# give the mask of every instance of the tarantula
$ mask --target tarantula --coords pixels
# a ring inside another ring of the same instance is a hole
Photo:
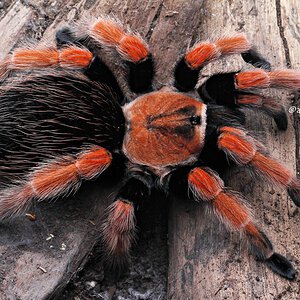
[[[251,253],[258,259],[264,262],[275,272],[289,279],[295,278],[297,272],[287,259],[274,251],[271,242],[256,224],[243,196],[225,187],[222,178],[226,170],[234,165],[247,166],[266,179],[286,188],[295,205],[300,206],[300,182],[291,171],[269,155],[265,147],[244,129],[245,116],[242,111],[243,107],[260,109],[273,118],[279,129],[285,130],[287,126],[287,117],[283,106],[273,99],[259,93],[258,89],[273,88],[300,89],[300,73],[293,70],[271,70],[271,66],[255,49],[243,34],[221,37],[215,40],[197,43],[180,58],[174,68],[174,86],[154,91],[152,85],[155,70],[153,58],[145,41],[138,35],[124,28],[117,20],[102,16],[82,29],[66,27],[58,31],[56,36],[57,48],[21,48],[14,51],[1,62],[0,75],[3,82],[0,97],[0,173],[1,179],[0,202],[0,214],[3,219],[25,212],[34,200],[44,200],[68,194],[77,190],[82,180],[91,180],[113,166],[115,161],[126,169],[123,184],[114,201],[109,207],[102,228],[102,239],[113,266],[121,266],[126,262],[136,231],[136,214],[141,203],[150,197],[151,190],[157,182],[168,191],[189,195],[196,200],[206,202],[225,225],[242,234],[248,242]],[[210,62],[231,54],[240,54],[245,62],[257,67],[250,70],[216,74],[207,79],[197,90],[199,97],[193,97],[186,93],[195,89],[201,69]],[[99,55],[100,50],[111,50],[109,54],[116,54],[125,67],[129,89],[134,93],[142,94],[132,101],[126,98],[117,78]],[[46,70],[20,77],[20,70],[28,71],[42,68]]]

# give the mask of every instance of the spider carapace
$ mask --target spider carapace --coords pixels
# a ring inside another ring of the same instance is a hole
[[[144,95],[127,105],[123,109],[127,124],[127,129],[123,145],[123,151],[131,162],[141,165],[149,166],[154,171],[162,172],[163,167],[177,166],[185,164],[189,164],[198,160],[198,156],[204,143],[206,120],[206,105],[197,100],[179,93],[163,91],[149,93]],[[144,145],[140,148],[138,145]]]
[[[125,169],[123,184],[112,204],[108,208],[101,232],[108,265],[122,269],[126,264],[131,246],[135,238],[137,208],[149,197],[153,188],[160,184],[169,193],[180,193],[197,201],[203,201],[228,228],[240,232],[248,243],[250,251],[256,258],[264,262],[275,272],[289,279],[294,279],[297,273],[289,260],[275,251],[269,239],[258,226],[244,197],[240,194],[225,187],[222,177],[230,166],[247,166],[257,175],[285,188],[296,205],[300,206],[300,182],[292,172],[270,155],[264,145],[243,128],[245,118],[243,108],[260,110],[273,118],[279,130],[287,129],[287,115],[280,101],[261,93],[261,89],[273,88],[300,89],[300,73],[293,70],[272,70],[270,63],[259,54],[243,34],[238,33],[208,41],[197,43],[180,58],[174,67],[174,84],[158,91],[154,90],[152,82],[155,74],[154,61],[147,44],[138,34],[125,30],[120,22],[108,17],[101,17],[82,26],[83,22],[71,29],[66,27],[58,31],[56,36],[57,48],[17,48],[0,63],[0,76],[3,82],[0,97],[0,212],[2,219],[26,212],[33,200],[50,199],[76,191],[83,180],[89,180],[98,176],[108,168],[120,163]],[[210,77],[196,89],[202,68],[214,60],[235,54],[240,55],[249,66],[249,70],[217,74]],[[119,84],[120,76],[116,76],[102,56],[104,52],[123,64],[129,90],[138,96],[132,100]]]

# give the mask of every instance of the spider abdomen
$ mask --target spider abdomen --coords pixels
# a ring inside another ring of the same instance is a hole
[[[121,149],[124,133],[125,120],[120,106],[113,92],[106,86],[101,86],[88,80],[83,76],[76,74],[66,73],[35,76],[5,88],[0,95],[0,177],[9,183],[13,178],[26,172],[39,163],[54,158],[59,155],[76,154],[78,150],[93,145],[103,146],[110,151]]]

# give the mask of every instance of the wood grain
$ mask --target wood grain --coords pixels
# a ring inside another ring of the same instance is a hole
[[[172,82],[172,71],[178,56],[197,40],[220,34],[226,31],[244,31],[276,68],[290,66],[300,69],[299,35],[300,3],[296,0],[207,1],[203,0],[167,0],[163,1],[117,0],[37,0],[14,0],[0,20],[1,40],[1,56],[5,56],[13,48],[29,40],[36,42],[51,44],[56,30],[64,24],[80,19],[84,14],[114,14],[148,39],[156,62],[157,72],[155,83],[158,88]],[[83,188],[77,197],[58,201],[55,205],[41,204],[37,209],[39,220],[33,224],[28,221],[17,220],[10,224],[0,225],[0,251],[1,255],[0,272],[0,299],[44,299],[57,296],[74,273],[80,269],[98,237],[97,230],[87,220],[100,220],[105,205],[103,199],[110,202],[113,186],[101,195],[101,186],[96,182]],[[239,236],[224,231],[212,217],[205,214],[202,206],[194,203],[176,201],[172,205],[169,222],[169,276],[168,299],[298,299],[300,295],[299,280],[291,283],[275,275],[262,264],[254,261],[239,241]],[[257,218],[274,243],[278,251],[288,256],[300,271],[299,228],[299,212],[282,189],[268,186],[260,181],[255,182],[243,172],[235,171],[229,185],[243,192],[252,204]],[[299,153],[298,142],[296,147],[295,137],[299,131],[298,116],[290,116],[290,124],[287,132],[278,132],[272,120],[258,115],[249,120],[249,128],[259,131],[271,153],[295,170],[296,162],[295,153]],[[204,70],[206,75],[216,71],[228,71],[244,66],[240,58],[231,58],[214,64]],[[292,97],[282,92],[274,93],[289,107]],[[51,232],[56,237],[50,242],[46,240]],[[67,245],[66,251],[60,250],[62,242]],[[39,267],[46,269],[45,274]],[[294,124],[298,128],[295,134]]]
[[[263,264],[255,261],[240,242],[237,234],[230,234],[222,230],[216,221],[212,221],[213,216],[204,215],[203,207],[192,204],[175,203],[173,208],[170,220],[169,234],[170,238],[169,299],[299,299],[299,279],[294,282],[290,282],[275,275]],[[300,57],[299,52],[299,31],[300,3],[296,1],[250,1],[246,2],[234,1],[206,1],[202,8],[205,16],[199,30],[199,35],[204,39],[212,35],[223,31],[231,32],[236,30],[246,32],[249,38],[270,61],[275,68],[284,68],[290,65],[294,68],[299,68]],[[254,181],[242,171],[235,170],[229,183],[231,187],[244,193],[253,207],[257,219],[272,240],[278,252],[282,253],[292,260],[299,271],[299,211],[282,189],[266,185],[263,181]],[[293,124],[293,116],[290,115],[289,129],[285,132],[278,132],[272,120],[264,117],[251,114],[253,118],[248,121],[248,127],[254,131],[258,131],[273,155],[295,170],[296,162],[295,151],[296,145]],[[240,60],[229,59],[215,64],[206,70],[207,74],[218,71],[230,71],[237,70],[243,65]],[[288,108],[291,104],[291,98],[281,91],[274,93]]]

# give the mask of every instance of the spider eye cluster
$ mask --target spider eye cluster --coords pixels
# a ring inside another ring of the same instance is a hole
[[[189,118],[191,125],[195,125],[194,126],[202,124],[201,123],[201,116],[197,115],[194,115]]]

